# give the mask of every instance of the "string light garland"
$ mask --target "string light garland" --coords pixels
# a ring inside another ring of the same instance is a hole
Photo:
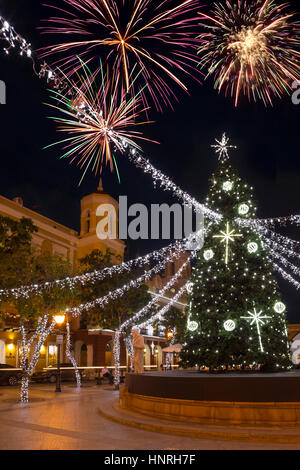
[[[22,358],[21,363],[21,367],[23,371],[21,382],[20,403],[29,403],[29,379],[39,359],[41,348],[45,340],[55,326],[55,322],[53,319],[48,325],[49,315],[47,314],[38,319],[38,323],[35,331],[28,340],[27,337],[27,333],[24,324],[21,324],[20,329],[22,339],[21,340]],[[31,350],[34,344],[33,353]]]
[[[187,282],[185,285],[181,287],[171,300],[161,309],[150,318],[137,326],[139,327],[137,328],[141,329],[145,328],[153,323],[158,320],[162,320],[164,316],[173,305],[183,296],[186,291],[187,286]]]
[[[142,156],[141,153],[134,148],[130,148],[128,155],[129,160],[137,167],[142,169],[146,173],[151,174],[155,188],[157,183],[163,190],[167,191],[171,191],[173,195],[183,202],[183,204],[191,208],[193,208],[198,212],[202,212],[207,218],[212,220],[216,222],[222,219],[222,215],[212,210],[208,207],[200,203],[194,198],[177,186],[170,178],[165,175],[159,170],[152,165],[149,160]]]
[[[182,240],[178,240],[174,243],[148,254],[126,262],[99,270],[95,270],[90,273],[86,273],[72,277],[68,277],[64,279],[55,281],[29,285],[11,289],[0,290],[0,297],[8,297],[12,296],[16,298],[28,297],[32,294],[39,294],[43,289],[50,290],[54,287],[67,288],[71,289],[76,287],[79,283],[82,287],[89,283],[99,282],[103,280],[125,272],[129,272],[133,269],[141,267],[150,263],[151,260],[159,260],[165,257],[168,253],[179,252],[184,252],[186,244],[190,239],[192,237],[190,236]]]
[[[76,307],[74,307],[69,310],[70,314],[76,317],[80,315],[82,311],[91,309],[97,306],[101,308],[103,307],[112,300],[115,300],[119,297],[124,295],[128,291],[133,288],[137,288],[144,282],[151,279],[152,276],[158,273],[163,270],[166,264],[173,261],[181,255],[180,251],[167,256],[161,261],[152,268],[146,271],[140,276],[136,280],[131,280],[126,284],[121,287],[114,290],[110,292],[105,296],[96,299],[90,302],[84,303]]]
[[[269,255],[272,259],[276,259],[282,263],[282,265],[283,265],[288,268],[292,271],[294,275],[299,276],[300,276],[300,268],[296,266],[285,258],[285,257],[280,254],[273,249],[269,247]]]
[[[288,273],[275,262],[273,262],[274,269],[287,281],[290,282],[298,291],[300,288],[300,283],[296,280]]]
[[[65,91],[67,95],[73,95],[73,91],[68,86],[65,80],[59,72],[59,74],[45,61],[38,63],[30,43],[16,31],[14,27],[0,15],[0,37],[6,44],[3,48],[4,52],[8,55],[13,51],[17,51],[20,56],[24,56],[31,60],[34,72],[37,77],[41,79],[46,79],[46,83],[52,88],[61,92]]]
[[[119,383],[120,365],[120,340],[122,332],[132,324],[136,326],[138,320],[145,316],[145,314],[151,310],[156,304],[159,298],[165,294],[178,280],[182,274],[183,271],[187,268],[190,263],[191,259],[196,256],[196,252],[193,252],[189,258],[184,262],[167,284],[155,295],[150,302],[143,307],[140,311],[133,315],[123,323],[115,333],[114,340],[114,346],[113,350],[115,369],[115,375],[114,382],[117,387]],[[187,283],[185,288],[188,288],[189,283]]]
[[[16,32],[14,27],[9,24],[1,15],[0,17],[0,39],[4,40],[7,45],[3,49],[7,55],[13,50],[17,50],[22,57],[24,55],[30,58],[32,57],[32,53],[31,44],[26,41],[23,37]]]
[[[256,231],[260,235],[264,235],[273,241],[286,247],[290,247],[295,249],[296,247],[300,248],[300,242],[298,241],[277,233],[273,230],[262,224],[260,224],[259,219],[246,219],[236,218],[234,221],[242,227],[247,227],[251,228]]]
[[[282,265],[291,270],[294,275],[299,276],[300,274],[300,268],[299,268],[285,258],[284,255],[290,258],[300,258],[300,254],[296,250],[300,248],[300,242],[289,238],[275,232],[267,226],[268,224],[272,226],[277,222],[283,224],[283,225],[289,221],[293,220],[293,222],[297,224],[298,216],[283,217],[276,219],[249,219],[247,220],[238,218],[236,221],[241,226],[249,227],[256,231],[265,245],[266,245],[269,252],[269,258],[272,263],[274,268],[283,278],[294,286],[297,290],[300,288],[300,284],[292,275],[287,272],[279,265],[274,260],[278,260]]]
[[[300,215],[289,215],[291,216],[261,219],[249,219],[249,220],[262,225],[271,226],[273,227],[277,225],[275,224],[279,224],[282,226],[286,226],[289,224],[300,226]]]
[[[263,242],[268,248],[275,250],[281,253],[281,254],[285,254],[288,258],[300,258],[300,251],[299,253],[293,250],[290,250],[288,247],[280,245],[273,240],[269,240],[268,238],[263,235],[261,235]]]
[[[77,363],[71,351],[71,345],[70,326],[69,321],[67,321],[66,324],[66,333],[67,331],[66,340],[66,355],[72,364],[74,368],[77,386],[77,387],[81,388],[81,376],[79,372]]]

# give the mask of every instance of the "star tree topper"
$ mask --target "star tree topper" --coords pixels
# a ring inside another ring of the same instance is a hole
[[[229,139],[226,135],[227,134],[223,133],[221,141],[220,141],[216,139],[215,140],[217,143],[217,145],[211,145],[212,148],[215,148],[215,152],[219,155],[219,160],[223,158],[229,158],[228,149],[232,148],[235,149],[238,147],[232,145],[228,145]]]

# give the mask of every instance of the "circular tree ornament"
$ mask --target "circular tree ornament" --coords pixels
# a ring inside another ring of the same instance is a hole
[[[247,215],[250,209],[248,205],[244,203],[242,204],[238,207],[238,213],[241,215]]]
[[[204,255],[203,255],[205,260],[207,261],[213,258],[214,254],[213,250],[211,249],[206,250],[204,251]]]
[[[228,181],[224,182],[222,187],[224,191],[229,192],[227,191],[231,191],[233,187],[233,183],[231,181]]]
[[[226,320],[223,325],[225,330],[229,332],[234,330],[236,327],[236,326],[235,322],[231,319],[227,320]]]
[[[256,253],[258,249],[258,244],[255,242],[249,242],[247,246],[248,252],[252,254],[252,253]]]
[[[186,289],[189,294],[191,294],[193,291],[193,284],[192,282],[188,282],[187,285]]]
[[[188,330],[192,332],[196,331],[198,327],[198,323],[194,321],[189,321],[188,319],[188,324],[187,326]]]
[[[286,307],[284,303],[279,301],[274,304],[274,311],[277,313],[283,313],[285,311]]]

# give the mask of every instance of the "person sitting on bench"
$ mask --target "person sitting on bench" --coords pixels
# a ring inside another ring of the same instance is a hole
[[[113,384],[113,376],[109,370],[105,365],[101,372],[101,376],[105,378],[108,378],[109,379],[109,383],[112,384]]]

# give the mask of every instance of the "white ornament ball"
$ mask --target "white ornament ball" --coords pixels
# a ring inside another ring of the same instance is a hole
[[[233,186],[233,183],[231,181],[227,181],[223,183],[223,190],[226,191],[231,191]]]
[[[258,244],[255,242],[250,242],[249,244],[248,242],[247,248],[249,253],[256,253],[258,249]]]
[[[228,320],[226,320],[223,325],[225,330],[231,332],[229,331],[233,331],[236,327],[236,325],[234,321],[230,319]]]
[[[249,207],[247,204],[241,204],[238,209],[238,213],[241,215],[246,215],[249,211],[250,208]]]
[[[188,321],[188,325],[187,326],[188,330],[194,332],[196,329],[197,331],[198,326],[198,323],[194,321]]]
[[[286,307],[284,303],[282,302],[276,302],[274,305],[274,309],[276,313],[283,313],[285,311]]]
[[[188,282],[187,285],[186,289],[189,294],[191,294],[193,291],[193,284],[192,282]]]
[[[203,255],[205,260],[207,261],[213,258],[214,254],[213,250],[211,249],[206,250],[204,251],[204,255]]]

